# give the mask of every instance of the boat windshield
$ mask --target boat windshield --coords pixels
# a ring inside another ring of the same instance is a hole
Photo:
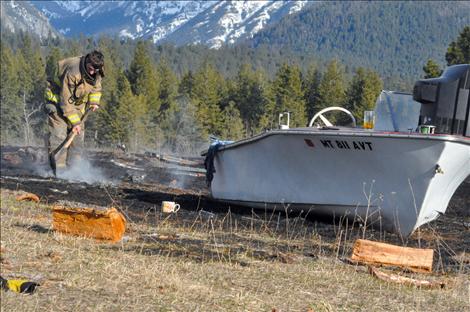
[[[418,127],[421,103],[414,101],[411,94],[383,90],[377,100],[375,110],[376,122],[375,120],[374,130],[383,131],[405,132],[414,131]]]

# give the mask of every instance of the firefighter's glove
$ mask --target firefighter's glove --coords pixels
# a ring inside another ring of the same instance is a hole
[[[77,135],[79,135],[80,134],[82,129],[81,130],[81,126],[80,124],[76,124],[78,125],[73,126],[72,131],[73,132]]]
[[[0,288],[6,291],[10,290],[18,293],[33,294],[36,289],[37,286],[41,286],[37,283],[25,280],[7,280],[3,278],[0,275]]]
[[[90,104],[90,108],[92,112],[94,112],[101,107],[97,104]]]

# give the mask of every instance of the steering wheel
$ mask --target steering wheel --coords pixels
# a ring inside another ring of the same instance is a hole
[[[329,107],[320,111],[314,115],[309,124],[309,127],[312,127],[317,118],[320,118],[324,124],[328,127],[332,127],[333,125],[329,120],[325,118],[322,114],[327,112],[336,110],[344,112],[349,115],[350,118],[352,119],[353,127],[356,127],[356,121],[354,117],[351,112],[344,108],[340,107]]]

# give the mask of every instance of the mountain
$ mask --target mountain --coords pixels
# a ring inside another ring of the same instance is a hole
[[[251,37],[265,27],[277,22],[285,16],[300,10],[306,5],[308,1],[274,1],[269,1],[35,1],[31,3],[48,17],[53,26],[63,34],[69,36],[76,36],[81,33],[92,36],[102,34],[117,34],[122,37],[151,39],[154,43],[169,42],[179,45],[190,44],[203,44],[213,48],[219,48],[225,43],[235,43]]]
[[[37,36],[42,39],[49,37],[55,38],[59,36],[55,29],[49,24],[48,18],[28,2],[20,1],[1,1],[0,4],[1,26],[2,30],[5,29],[17,34],[20,30]]]
[[[199,44],[215,49],[209,52],[213,58],[238,58],[237,49],[245,51],[247,46],[252,48],[271,64],[267,71],[274,72],[282,58],[298,62],[303,66],[314,59],[320,66],[335,57],[347,65],[349,73],[353,67],[361,66],[374,69],[386,80],[397,80],[415,78],[421,75],[423,66],[430,57],[445,66],[444,57],[448,46],[458,35],[465,25],[470,25],[470,1],[346,1],[342,2],[320,1],[214,1],[2,1],[2,28],[26,30],[43,37],[51,33],[54,37],[59,33],[67,37],[109,35],[135,39],[139,38],[150,39],[156,43],[173,43],[179,47],[191,44]],[[195,58],[194,54],[181,52],[186,58]],[[252,57],[247,56],[242,62],[255,62]],[[178,64],[188,63],[183,57],[177,60]],[[280,59],[274,59],[273,55],[278,55]]]
[[[447,47],[459,34],[465,25],[470,25],[470,1],[418,1],[414,2],[396,1],[372,2],[357,1],[347,2],[323,2],[313,6],[306,7],[298,14],[287,16],[279,22],[258,32],[250,41],[252,47],[268,46],[272,49],[281,49],[288,47],[301,55],[315,55],[326,60],[334,57],[346,64],[373,68],[386,78],[399,72],[402,78],[409,75],[416,77],[422,73],[422,67],[430,57],[443,65]]]
[[[233,44],[252,37],[263,28],[276,23],[285,16],[299,11],[308,3],[305,1],[222,1],[217,3],[200,13],[167,36],[164,41],[172,42],[178,45],[182,45],[186,43],[201,43],[213,48],[220,48],[224,43]]]

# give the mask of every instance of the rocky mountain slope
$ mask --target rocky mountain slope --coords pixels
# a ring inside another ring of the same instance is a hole
[[[35,1],[31,3],[46,15],[54,26],[64,35],[73,36],[82,33],[86,35],[96,35],[101,33],[112,34],[117,34],[122,37],[151,39],[154,43],[163,42],[170,42],[180,45],[201,43],[217,49],[225,43],[235,43],[241,40],[249,38],[265,27],[276,23],[283,17],[301,10],[309,2],[305,1],[265,1],[66,1]]]
[[[37,36],[42,39],[49,37],[57,37],[58,35],[57,31],[51,26],[47,17],[28,2],[22,1],[0,1],[1,23],[1,29],[6,29],[14,33],[21,31],[27,32]]]

